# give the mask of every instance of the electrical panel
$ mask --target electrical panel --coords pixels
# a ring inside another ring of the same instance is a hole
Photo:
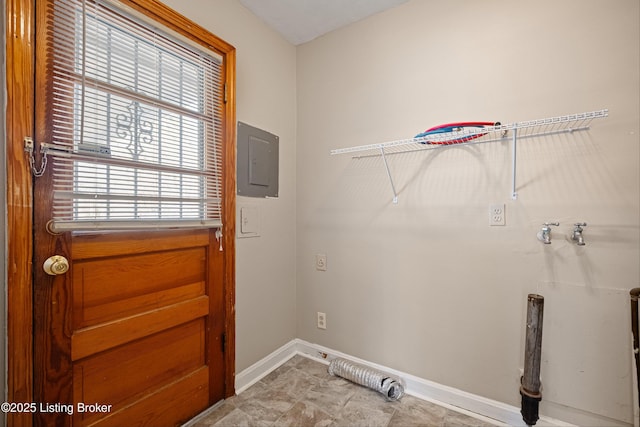
[[[256,197],[278,197],[279,153],[279,137],[268,132],[238,121],[237,130],[237,192],[239,196]]]

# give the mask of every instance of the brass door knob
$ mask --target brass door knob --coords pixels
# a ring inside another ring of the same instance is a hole
[[[64,257],[59,255],[55,255],[50,257],[44,262],[43,267],[44,270],[47,274],[52,276],[64,274],[69,270],[69,264],[68,260]]]

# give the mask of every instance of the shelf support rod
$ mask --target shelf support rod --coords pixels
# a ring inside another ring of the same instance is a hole
[[[517,127],[514,127],[513,131],[512,144],[512,173],[512,187],[511,196],[512,200],[516,200],[518,196],[516,190],[516,174],[517,152]]]
[[[394,197],[393,198],[393,203],[396,204],[398,203],[398,199],[397,194],[393,180],[388,163],[387,159],[385,154],[384,147],[380,147],[380,151],[383,159],[386,170],[391,186]]]

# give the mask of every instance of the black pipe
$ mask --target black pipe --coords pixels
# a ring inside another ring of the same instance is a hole
[[[640,343],[638,317],[638,301],[640,297],[640,288],[635,288],[630,291],[631,309],[631,326],[633,338],[633,351],[635,358],[636,375],[638,392],[638,401],[637,403],[640,407],[640,349],[639,351]]]
[[[540,391],[541,386],[540,379],[540,370],[544,297],[536,294],[529,294],[528,297],[525,350],[524,369],[523,375],[521,381],[520,393],[522,397],[521,404],[521,412],[523,419],[527,425],[535,425],[539,417],[539,403],[542,397]]]

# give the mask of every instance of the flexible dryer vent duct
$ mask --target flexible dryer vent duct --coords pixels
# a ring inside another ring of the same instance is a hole
[[[365,386],[379,392],[384,395],[386,399],[390,401],[398,400],[404,395],[404,387],[399,379],[393,378],[386,374],[364,366],[339,358],[331,360],[328,370],[329,374],[342,377],[357,384]]]

